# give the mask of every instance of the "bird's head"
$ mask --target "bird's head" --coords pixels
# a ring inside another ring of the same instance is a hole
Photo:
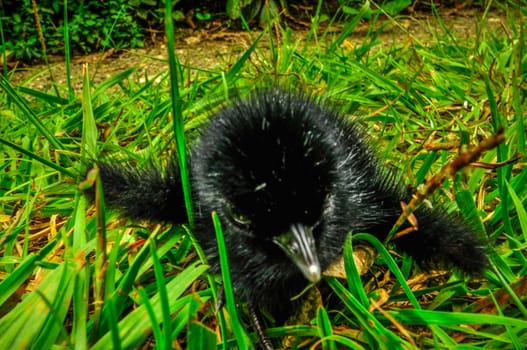
[[[280,266],[292,261],[309,281],[316,282],[320,279],[322,267],[319,260],[318,241],[326,226],[327,217],[332,215],[333,194],[336,184],[335,178],[339,157],[334,151],[337,135],[333,135],[324,128],[326,120],[324,113],[328,113],[309,99],[275,93],[266,94],[237,103],[220,111],[203,131],[195,165],[202,168],[197,173],[203,174],[203,178],[197,179],[201,203],[205,210],[215,210],[220,214],[228,246],[231,240],[241,240],[252,247],[251,252],[264,251],[263,256]]]

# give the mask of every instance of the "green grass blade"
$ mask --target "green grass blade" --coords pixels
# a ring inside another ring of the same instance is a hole
[[[87,330],[88,310],[88,304],[85,300],[89,300],[89,289],[90,271],[86,255],[83,250],[87,243],[86,228],[86,198],[82,196],[78,195],[76,199],[76,205],[74,215],[74,230],[72,246],[72,253],[76,266],[76,273],[74,282],[73,301],[73,314],[72,341],[77,349],[86,349],[88,342]]]
[[[5,145],[25,155],[30,158],[35,160],[61,173],[71,177],[76,177],[76,173],[68,169],[54,163],[40,156],[13,143],[4,139],[0,138],[0,143]]]
[[[333,332],[331,322],[326,311],[322,306],[317,309],[317,324],[319,332],[319,335],[322,341],[322,350],[337,350],[335,342],[331,339]]]
[[[169,309],[169,302],[168,300],[165,279],[163,275],[163,270],[161,263],[157,254],[156,247],[154,240],[150,237],[149,242],[151,255],[153,262],[153,266],[156,280],[156,284],[161,306],[162,321],[163,329],[163,337],[158,338],[159,343],[158,347],[161,349],[171,349],[172,347],[171,332],[172,334],[171,325],[171,317]]]
[[[43,102],[47,103],[51,105],[57,105],[62,106],[67,105],[70,101],[62,97],[53,95],[37,90],[23,86],[18,86],[17,91],[36,98]]]
[[[49,308],[44,324],[35,341],[32,345],[32,349],[50,349],[54,343],[55,344],[59,336],[64,339],[67,344],[69,343],[67,336],[68,332],[64,323],[68,313],[73,292],[73,283],[71,283],[74,276],[74,272],[73,268],[65,268],[64,272],[57,284],[58,288],[57,293],[54,299],[47,299],[47,297],[37,292],[38,295],[42,297],[44,303],[46,303]]]
[[[25,258],[15,270],[8,275],[6,277],[0,284],[0,307],[4,310],[8,309],[10,305],[5,305],[6,302],[27,279],[33,272],[37,263],[39,258],[38,255],[30,254]]]
[[[48,244],[36,253],[28,255],[17,267],[17,268],[5,277],[0,284],[0,306],[5,308],[5,304],[8,299],[27,279],[33,272],[39,261],[43,259],[46,256],[55,248],[57,241],[55,240]],[[4,256],[2,260],[6,258]]]
[[[123,348],[119,331],[118,322],[118,316],[116,307],[113,299],[109,299],[105,301],[105,306],[103,309],[103,317],[107,322],[111,337],[112,343],[112,349],[119,350]]]
[[[359,273],[356,265],[353,253],[353,239],[352,234],[348,234],[344,247],[344,264],[348,286],[352,294],[355,295],[362,305],[367,309],[370,305],[369,301],[366,293]]]
[[[228,348],[226,339],[228,339],[228,329],[224,315],[222,311],[218,310],[219,311],[215,313],[218,320],[220,331],[221,339],[223,339],[221,344],[223,350]],[[202,264],[206,265],[208,264],[207,259],[204,252],[194,236],[187,228],[186,230],[187,236],[191,241],[195,249]],[[219,305],[220,303],[217,292],[218,288],[216,281],[215,283],[215,278],[210,271],[207,275],[207,279],[213,299],[215,305]]]
[[[172,339],[182,338],[184,336],[186,327],[188,332],[191,332],[192,323],[196,321],[199,315],[199,311],[203,309],[203,305],[209,301],[210,297],[210,289],[196,293],[192,298],[187,298],[187,302],[174,318],[173,327]],[[191,347],[191,342],[201,343],[203,339],[194,339],[192,335],[188,334],[186,338],[188,342],[188,347]],[[214,337],[214,344],[218,343],[216,335]]]
[[[63,4],[63,30],[64,46],[65,62],[66,76],[68,92],[68,98],[70,102],[74,99],[75,95],[71,79],[71,56],[69,31],[68,7],[68,3],[66,0]]]
[[[503,221],[506,232],[510,235],[514,235],[508,212],[509,195],[505,187],[505,182],[510,180],[511,166],[497,168],[497,177],[501,203],[502,204],[501,217]],[[488,97],[491,114],[491,120],[494,128],[494,132],[497,132],[500,128],[504,128],[506,126],[500,113],[497,106],[497,103],[494,92],[491,86],[490,78],[485,74],[484,80]],[[504,142],[497,146],[497,162],[503,162],[507,160],[508,154],[507,146]]]
[[[193,321],[189,324],[189,328],[188,330],[189,334],[187,338],[189,342],[188,346],[188,350],[216,349],[217,345],[217,341],[216,334],[211,330],[207,327],[201,323]]]
[[[119,314],[122,310],[121,309],[127,296],[133,289],[135,284],[142,275],[152,267],[153,262],[150,256],[150,249],[148,245],[143,245],[140,250],[135,256],[129,267],[123,275],[118,281],[118,285],[115,289],[113,297],[115,301],[115,304],[119,310]],[[162,246],[157,248],[158,254],[163,255],[175,246],[177,242],[181,239],[181,232],[178,234],[171,234],[162,244]]]
[[[496,275],[501,283],[501,285],[506,292],[507,292],[510,297],[511,301],[515,304],[519,311],[523,316],[523,317],[527,319],[527,308],[512,288],[510,284],[506,281],[501,273],[503,269],[499,270],[499,265],[496,265],[492,259],[490,261],[491,266],[496,274]]]
[[[225,80],[229,85],[235,83],[235,78],[239,75],[242,68],[251,55],[255,50],[263,37],[267,32],[267,26],[261,33],[253,42],[248,49],[244,51],[244,52],[241,56],[234,64],[225,75]]]
[[[8,59],[8,53],[6,49],[2,50],[2,58],[3,76],[6,77],[8,76],[8,65],[7,67]],[[6,43],[4,34],[3,23],[1,17],[0,18],[0,41],[2,46],[6,48]]]
[[[95,89],[92,95],[96,98],[107,93],[107,90],[113,86],[118,85],[122,83],[134,73],[139,68],[133,67],[118,73],[110,77],[99,84]],[[86,74],[88,80],[89,82],[89,74]]]
[[[248,349],[253,348],[247,335],[239,319],[230,276],[230,271],[225,243],[223,237],[223,233],[217,212],[213,212],[212,217],[217,241],[220,260],[221,271],[226,308],[229,313],[231,326],[237,344],[240,349]],[[224,343],[227,339],[223,339]]]
[[[189,173],[187,162],[187,155],[182,112],[182,102],[180,96],[179,85],[179,81],[178,77],[180,69],[179,61],[176,55],[176,51],[174,45],[174,30],[172,16],[172,2],[169,0],[165,0],[165,30],[167,37],[167,42],[168,58],[170,69],[171,95],[172,97],[172,111],[173,123],[180,174],[188,221],[191,227],[194,227],[194,223],[192,203],[190,184]]]
[[[149,317],[145,306],[141,305],[135,309],[119,321],[118,326],[122,348],[136,348],[147,338],[152,329],[152,322]],[[187,298],[193,298],[193,295],[182,296],[189,286],[201,275],[206,271],[207,266],[199,266],[195,263],[190,265],[166,284],[167,297],[170,302],[169,310],[170,314],[174,313],[178,310],[185,306],[188,302]],[[148,300],[155,316],[156,314],[156,322],[161,323],[162,307],[159,294],[157,293]],[[102,350],[112,348],[113,341],[111,333],[106,333],[93,345],[92,349],[97,350]]]
[[[336,51],[336,50],[350,34],[353,30],[360,22],[363,18],[370,10],[370,1],[365,1],[361,7],[359,12],[355,15],[351,21],[349,21],[344,29],[340,34],[337,39],[333,40],[327,52],[328,56]]]
[[[416,309],[420,309],[421,307],[414,294],[408,285],[404,276],[401,272],[392,256],[386,249],[382,243],[375,237],[369,234],[355,234],[353,238],[361,241],[365,241],[371,244],[379,253],[379,254],[387,265],[390,270],[394,275],[400,284],[409,300]]]
[[[98,135],[97,128],[93,112],[92,102],[92,98],[90,90],[89,73],[88,66],[86,63],[83,67],[83,89],[82,93],[83,97],[82,105],[83,117],[82,134],[81,157],[84,162],[95,157],[97,153],[97,143]]]
[[[527,212],[521,200],[514,189],[509,183],[510,182],[505,181],[506,186],[509,194],[516,209],[517,216],[523,235],[523,241],[527,243]]]
[[[429,325],[433,324],[437,325],[468,324],[486,324],[508,326],[516,327],[526,329],[527,325],[527,321],[513,317],[478,313],[449,312],[411,309],[404,309],[400,310],[387,312],[393,317],[401,322],[416,325]]]
[[[73,264],[61,263],[56,269],[47,272],[42,281],[38,286],[35,291],[26,296],[18,305],[5,316],[0,319],[0,332],[2,335],[2,346],[10,349],[27,348],[40,338],[46,328],[48,333],[49,341],[54,342],[64,321],[65,313],[69,304],[73,285],[71,281],[74,275]],[[51,310],[51,306],[56,307],[60,304],[63,308]]]
[[[455,192],[455,196],[460,212],[465,220],[470,223],[478,237],[482,242],[486,242],[488,238],[484,224],[479,216],[478,209],[474,200],[471,192],[467,190],[462,189]]]
[[[56,150],[61,150],[65,148],[61,143],[52,133],[40,119],[32,110],[29,106],[26,100],[16,93],[4,76],[0,76],[0,87],[4,90],[14,103],[20,110],[22,115],[27,118],[30,123],[33,124],[42,136],[44,136],[49,142]]]
[[[152,334],[156,342],[156,348],[161,349],[166,349],[166,344],[162,335],[161,328],[157,321],[157,317],[152,305],[144,288],[140,287],[137,291],[149,318],[152,328]],[[163,317],[164,320],[164,314]]]
[[[511,326],[507,325],[505,327],[512,344],[516,350],[520,350],[524,349],[524,347],[521,343],[521,342]],[[500,306],[494,295],[491,294],[490,297],[491,297],[493,301],[497,311],[500,316],[504,316],[503,311]]]
[[[398,349],[408,345],[406,341],[403,340],[382,325],[368,309],[364,308],[360,302],[334,278],[327,278],[328,283],[345,305],[353,314],[356,320],[361,326],[363,329],[371,347],[379,349]]]
[[[341,336],[337,335],[333,335],[327,338],[341,344],[347,349],[356,350],[363,350],[367,349],[363,347],[359,344],[351,339]]]
[[[93,278],[92,283],[93,283],[94,303],[93,319],[94,329],[91,335],[92,337],[91,341],[94,341],[102,331],[100,328],[102,326],[104,317],[103,312],[103,308],[106,297],[105,291],[106,289],[106,278],[105,274],[108,266],[107,255],[107,241],[106,218],[106,211],[101,177],[97,173],[95,184],[95,198],[94,202],[96,211],[96,235],[95,235],[97,246],[96,246]]]

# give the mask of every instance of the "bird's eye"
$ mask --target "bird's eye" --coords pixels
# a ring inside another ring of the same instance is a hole
[[[238,213],[233,207],[232,205],[228,204],[226,206],[227,212],[234,222],[238,224],[246,227],[251,225],[251,220],[247,217],[242,214]]]

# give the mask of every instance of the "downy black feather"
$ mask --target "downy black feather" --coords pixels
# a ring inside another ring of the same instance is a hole
[[[369,144],[356,123],[321,105],[311,98],[298,93],[275,90],[253,95],[220,109],[203,129],[191,152],[190,167],[196,225],[195,235],[206,253],[215,273],[219,270],[217,247],[210,217],[213,210],[218,212],[223,226],[233,284],[238,293],[258,307],[265,308],[279,319],[286,317],[294,306],[288,301],[309,283],[287,255],[273,242],[273,238],[287,230],[291,223],[299,222],[312,227],[322,271],[340,257],[346,235],[350,232],[368,232],[383,240],[401,213],[400,201],[409,202],[408,190],[391,174],[381,166]],[[98,163],[103,184],[106,203],[133,218],[182,223],[186,220],[177,164],[173,159],[167,167],[151,166],[142,169],[105,162]],[[482,243],[468,224],[439,207],[433,209],[422,206],[415,213],[420,230],[393,241],[397,247],[423,265],[434,264],[456,267],[469,274],[479,274],[486,265],[486,257]]]

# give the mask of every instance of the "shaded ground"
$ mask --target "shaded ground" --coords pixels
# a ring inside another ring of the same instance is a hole
[[[460,41],[472,41],[479,29],[476,24],[481,22],[482,13],[478,10],[450,10],[441,11],[442,23],[430,14],[415,13],[411,16],[399,17],[397,22],[385,20],[377,24],[377,28],[382,28],[382,33],[379,38],[384,46],[409,42],[419,45],[436,42],[435,36],[445,37],[446,31],[452,32],[452,37]],[[251,37],[257,37],[260,32],[234,32],[220,27],[205,30],[177,29],[177,38],[176,48],[179,59],[183,64],[202,69],[224,69],[232,64],[250,45],[252,41]],[[79,89],[82,82],[82,65],[88,62],[92,83],[97,84],[131,67],[138,67],[141,74],[147,73],[151,77],[158,73],[168,69],[166,47],[161,33],[152,33],[152,41],[156,44],[144,49],[133,49],[116,52],[110,51],[75,57],[72,58],[71,75],[75,89]],[[66,84],[66,74],[64,56],[50,57],[49,69],[44,65],[37,65],[27,68],[18,69],[11,75],[10,80],[14,85],[24,85],[40,91],[50,91],[52,80],[61,86]],[[361,43],[366,31],[370,29],[371,23],[363,22],[353,31],[344,44],[352,46]],[[504,15],[500,13],[488,13],[486,23],[498,35],[504,31]],[[294,39],[301,43],[306,36],[308,28],[294,30]],[[343,23],[326,29],[334,35],[338,35],[343,27]],[[267,38],[259,45],[265,50],[268,44]]]

